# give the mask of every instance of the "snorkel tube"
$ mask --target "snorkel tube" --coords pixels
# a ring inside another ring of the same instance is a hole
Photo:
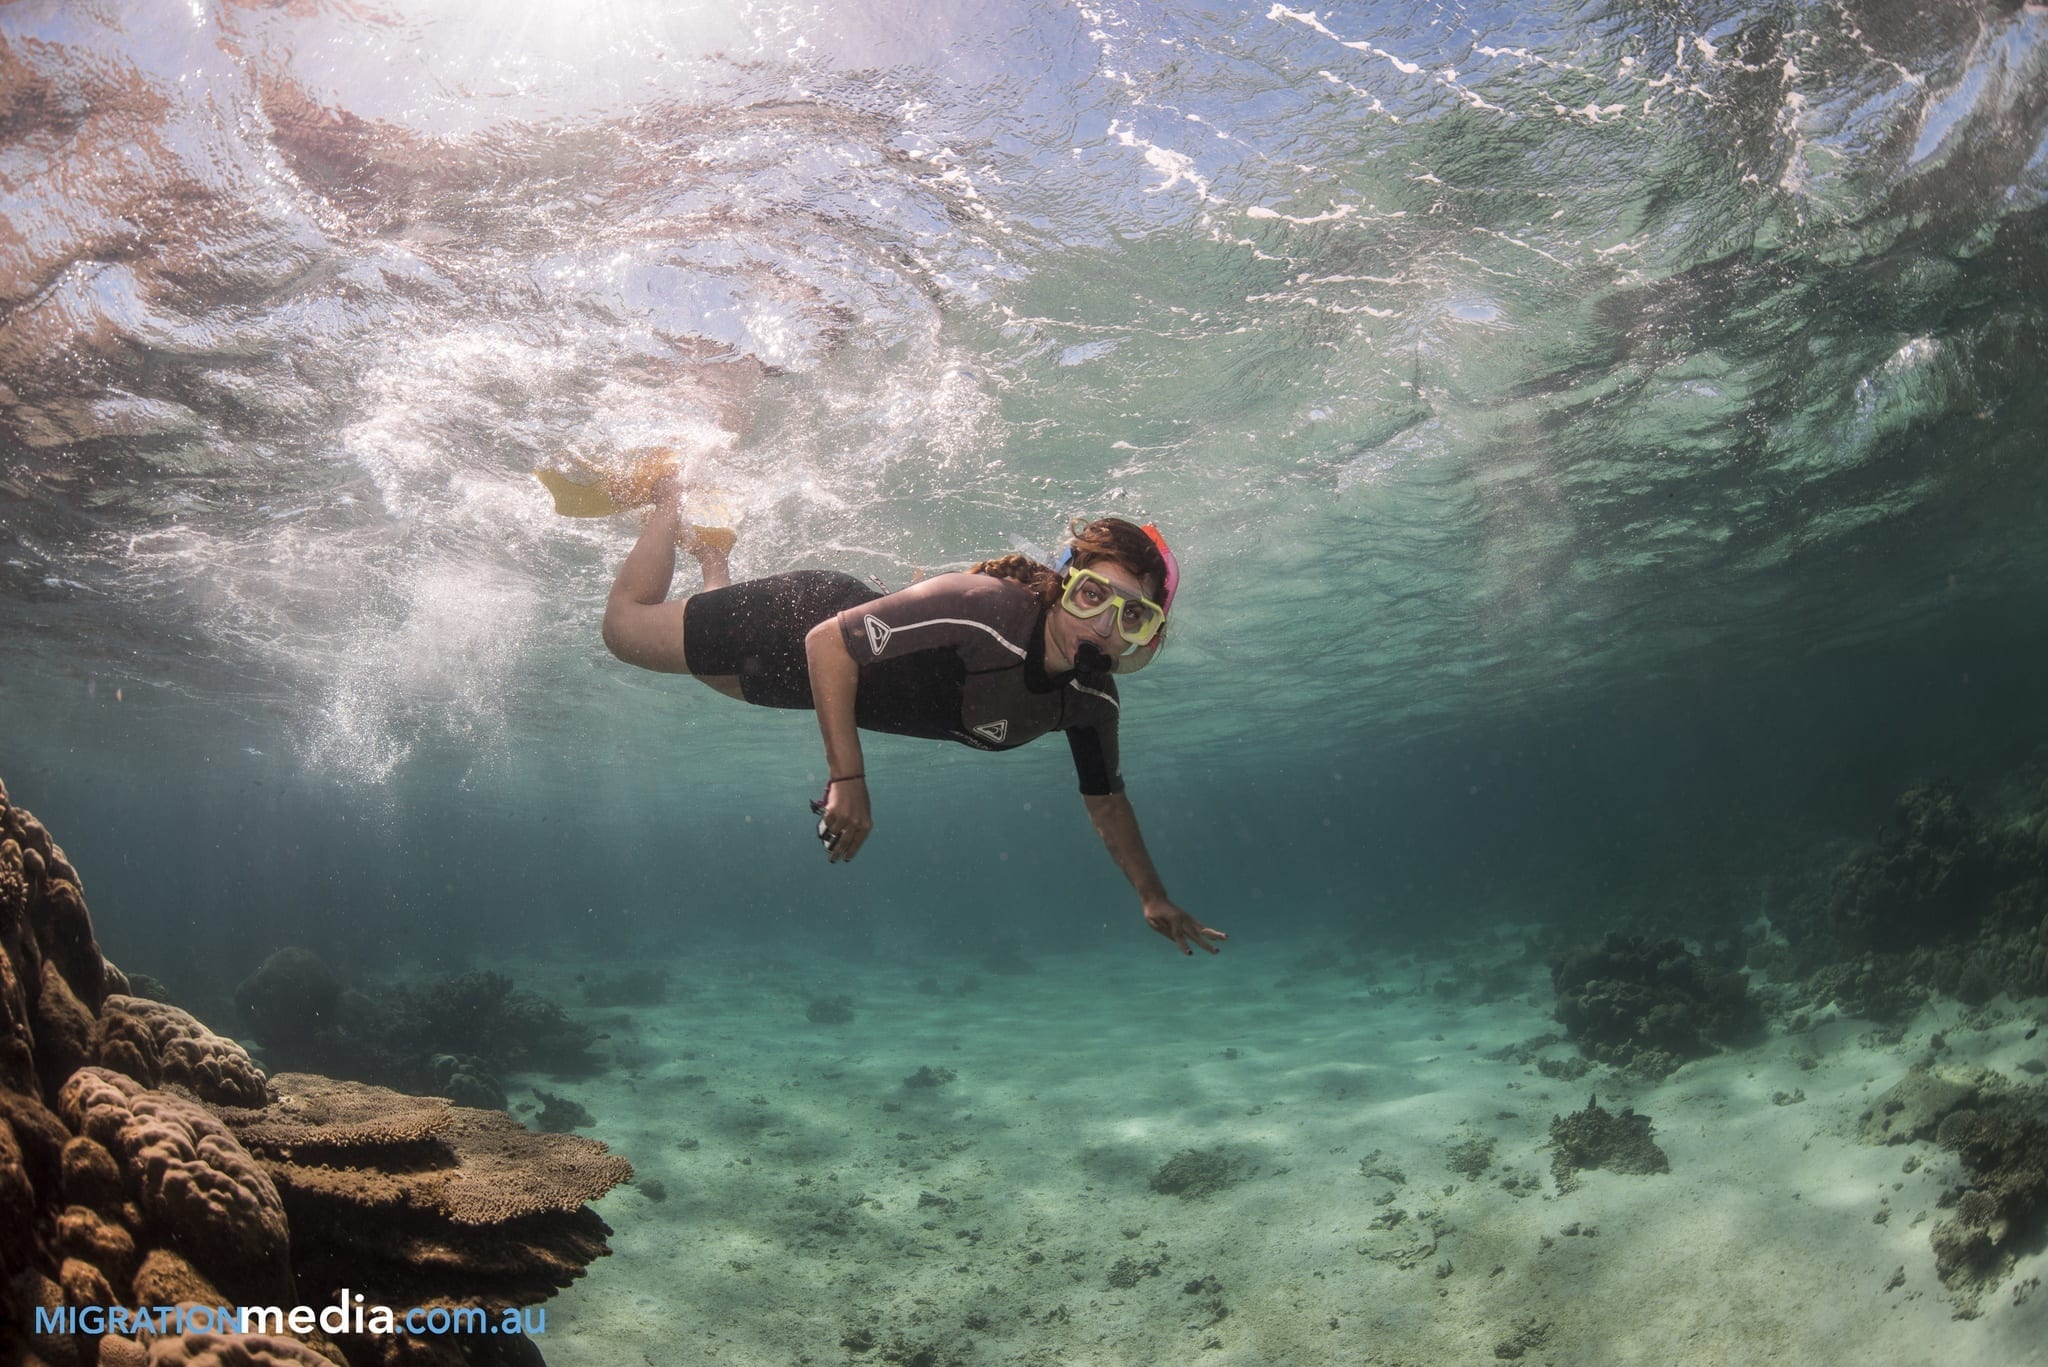
[[[1172,606],[1180,581],[1177,559],[1156,524],[1147,523],[1141,529],[1159,552],[1165,566],[1165,576],[1158,605],[1168,613],[1168,620],[1146,644],[1126,646],[1114,656],[1092,642],[1083,642],[1078,649],[1076,663],[1083,672],[1110,672],[1127,676],[1145,668],[1161,649],[1166,639]],[[1074,548],[1071,542],[1061,549],[1051,568],[1064,575],[1074,559]]]

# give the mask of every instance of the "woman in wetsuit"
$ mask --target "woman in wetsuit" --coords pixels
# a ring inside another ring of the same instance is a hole
[[[704,591],[668,602],[681,526],[680,487],[672,478],[657,486],[653,510],[611,589],[603,625],[605,645],[622,661],[650,670],[690,674],[722,693],[762,706],[816,709],[825,746],[828,780],[818,831],[833,863],[854,858],[873,827],[858,728],[952,740],[985,750],[1012,749],[1055,729],[1066,733],[1092,825],[1139,895],[1147,924],[1188,953],[1228,937],[1196,921],[1171,901],[1147,852],[1120,774],[1117,741],[1119,701],[1113,676],[1140,669],[1160,647],[1178,573],[1157,531],[1109,517],[1080,528],[1055,569],[1014,553],[886,595],[845,573],[801,571],[731,584],[724,545],[701,537],[685,545],[703,570]]]

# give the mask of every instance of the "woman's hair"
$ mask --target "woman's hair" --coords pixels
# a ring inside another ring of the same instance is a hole
[[[1139,526],[1121,518],[1107,517],[1082,525],[1077,518],[1069,525],[1074,567],[1086,567],[1105,561],[1113,561],[1135,574],[1155,598],[1162,592],[1166,577],[1166,564],[1156,545]],[[1041,602],[1050,605],[1060,597],[1063,575],[1021,553],[1012,553],[974,564],[969,571],[1012,580],[1030,589]]]

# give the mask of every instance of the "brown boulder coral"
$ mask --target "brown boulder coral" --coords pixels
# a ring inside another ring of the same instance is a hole
[[[147,1367],[334,1367],[329,1359],[294,1339],[263,1334],[191,1334],[155,1340],[148,1349]]]
[[[206,1102],[258,1107],[266,1101],[263,1075],[240,1044],[216,1034],[184,1010],[169,1004],[120,993],[105,997],[92,1035],[95,1061],[152,1087],[174,1084],[186,1088]]]
[[[126,990],[126,980],[100,955],[75,870],[39,821],[9,801],[4,785],[0,785],[0,1086],[49,1101],[71,1068],[84,1061],[92,1021],[108,991]]]
[[[227,1293],[238,1300],[290,1303],[294,1295],[287,1257],[290,1237],[282,1201],[272,1180],[221,1121],[197,1103],[169,1093],[153,1091],[125,1075],[97,1066],[80,1069],[67,1081],[59,1097],[59,1114],[72,1129],[100,1144],[122,1165],[129,1197],[139,1205],[148,1234],[187,1253]]]

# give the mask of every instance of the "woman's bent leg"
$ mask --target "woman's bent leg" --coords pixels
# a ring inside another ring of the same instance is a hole
[[[690,673],[684,642],[687,599],[666,601],[674,574],[680,519],[680,490],[672,479],[657,487],[657,496],[634,547],[621,567],[608,598],[601,634],[609,651],[624,662],[657,672]],[[721,589],[731,584],[725,549],[698,545],[691,548],[703,571],[706,589]],[[739,679],[734,675],[698,675],[707,685],[728,696],[741,697]]]

